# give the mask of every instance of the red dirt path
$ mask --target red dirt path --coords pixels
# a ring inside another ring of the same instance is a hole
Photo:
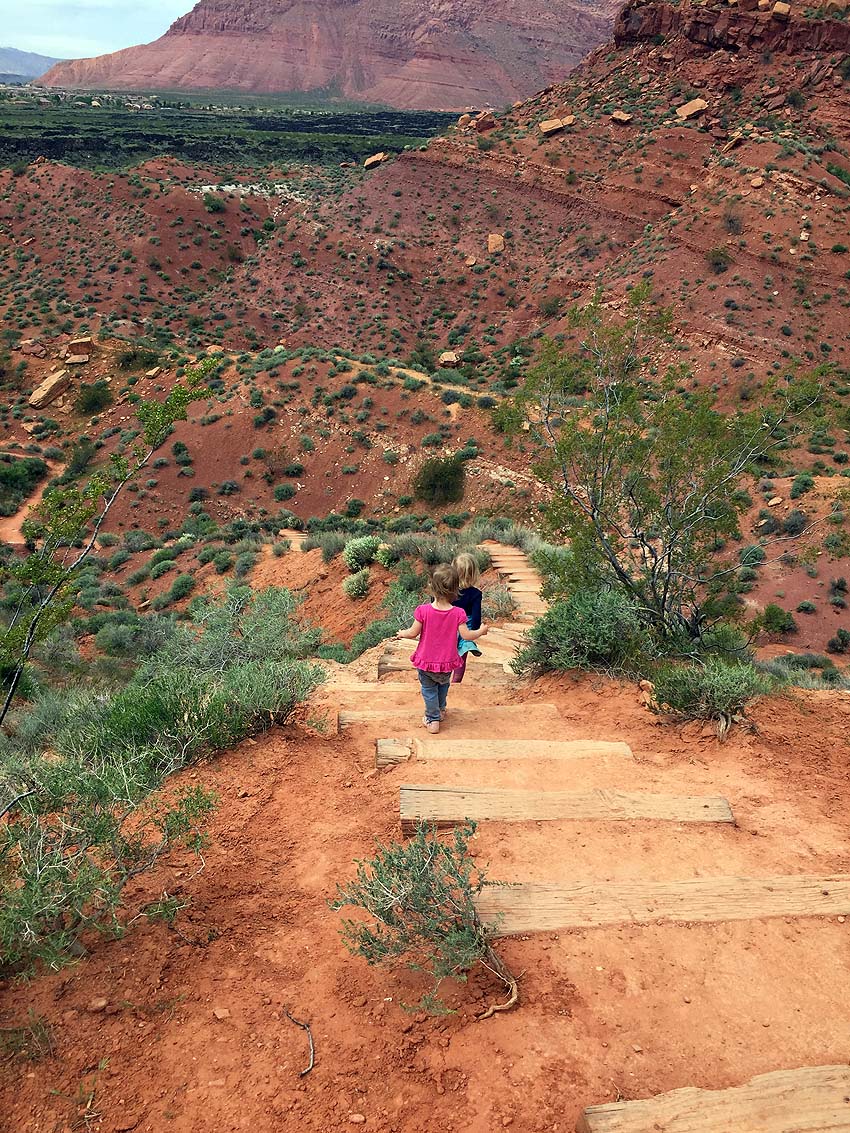
[[[405,1014],[399,1001],[419,994],[414,977],[376,971],[346,954],[338,937],[339,917],[325,905],[337,881],[350,876],[352,858],[369,854],[373,839],[397,835],[398,783],[416,778],[405,767],[375,775],[373,736],[413,729],[419,705],[411,690],[411,720],[389,733],[385,722],[327,739],[290,729],[239,747],[191,773],[222,796],[204,872],[192,880],[188,861],[174,860],[127,898],[131,911],[161,888],[192,898],[175,931],[138,922],[120,942],[96,942],[86,961],[32,984],[4,984],[0,1025],[22,1020],[30,1006],[54,1027],[55,1058],[24,1065],[7,1062],[0,1070],[0,1103],[12,1130],[28,1133],[89,1127],[112,1131],[197,1133],[246,1129],[338,1130],[351,1127],[411,1133],[439,1128],[483,1133],[506,1127],[530,1133],[571,1130],[583,1105],[617,1097],[643,1096],[683,1085],[725,1086],[773,1069],[845,1060],[850,1022],[850,955],[844,918],[605,928],[502,941],[499,950],[521,978],[521,1005],[509,1014],[477,1024],[473,1014],[501,989],[478,973],[449,997],[459,1014],[438,1020]],[[618,736],[633,745],[639,773],[725,790],[739,813],[740,827],[708,831],[657,824],[524,824],[481,828],[475,845],[492,878],[516,879],[548,857],[549,874],[598,879],[640,875],[642,861],[660,877],[848,870],[846,780],[850,697],[815,692],[766,702],[755,710],[757,733],[736,732],[724,747],[692,725],[684,730],[660,723],[638,705],[634,689],[588,679],[549,678],[526,691],[501,696],[559,703],[566,734]],[[317,1056],[315,1071],[302,1080],[307,1036],[281,1014],[284,1008],[312,1024]],[[493,692],[465,684],[453,700],[485,710]],[[373,675],[376,658],[364,656],[348,672]],[[109,1001],[105,1012],[90,1013],[86,1006],[98,996]],[[94,1090],[87,1119],[79,1090]]]

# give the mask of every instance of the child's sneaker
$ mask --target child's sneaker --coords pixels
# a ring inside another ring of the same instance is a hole
[[[428,732],[432,734],[437,734],[440,730],[440,723],[438,720],[434,721],[428,721],[427,717],[423,717],[423,724]]]

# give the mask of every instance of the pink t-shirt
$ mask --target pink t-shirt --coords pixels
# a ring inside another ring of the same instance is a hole
[[[466,624],[466,612],[456,606],[446,610],[439,610],[430,604],[421,604],[414,612],[414,619],[422,624],[422,629],[415,652],[411,657],[411,661],[417,669],[435,672],[448,672],[460,667],[462,663],[457,647],[459,626]]]

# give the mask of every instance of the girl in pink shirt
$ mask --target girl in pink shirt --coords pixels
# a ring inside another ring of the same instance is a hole
[[[440,721],[445,717],[447,694],[453,672],[461,667],[462,662],[458,652],[458,635],[465,640],[474,641],[488,633],[487,626],[471,631],[466,624],[467,617],[465,611],[452,605],[458,594],[458,577],[454,566],[440,564],[433,571],[431,577],[432,602],[415,608],[413,625],[407,630],[398,632],[396,636],[402,639],[418,639],[418,645],[410,660],[417,669],[425,707],[423,724],[430,733],[439,733]]]

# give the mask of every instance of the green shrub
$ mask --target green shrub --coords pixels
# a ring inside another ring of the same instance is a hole
[[[719,722],[721,734],[727,730],[734,717],[741,714],[750,701],[770,691],[771,682],[750,664],[730,663],[712,657],[702,666],[679,664],[662,665],[653,673],[655,702],[664,710],[668,710],[680,718],[715,720]]]
[[[235,574],[238,579],[246,576],[254,566],[257,560],[257,554],[252,551],[245,551],[238,555],[235,562]]]
[[[377,536],[370,536],[366,535],[354,538],[345,543],[342,553],[343,559],[350,572],[358,572],[373,562],[381,542]]]
[[[296,494],[296,490],[291,484],[279,484],[275,486],[273,493],[274,499],[278,502],[283,502],[292,498]]]
[[[528,643],[517,655],[512,665],[517,673],[552,670],[621,668],[632,661],[648,647],[648,639],[635,607],[618,591],[603,589],[596,591],[577,591],[565,599],[554,603],[532,627],[528,635]]]
[[[756,545],[750,545],[741,549],[739,553],[739,560],[744,567],[755,567],[763,563],[766,558],[766,553],[763,547]]]
[[[725,272],[732,262],[732,255],[724,248],[719,246],[709,250],[706,254],[706,259],[709,265],[715,274],[721,274]]]
[[[150,658],[119,692],[86,685],[42,692],[15,720],[14,739],[5,736],[2,787],[5,798],[31,791],[0,830],[0,967],[29,970],[38,960],[53,968],[81,951],[81,941],[95,932],[116,936],[127,929],[121,897],[126,882],[153,868],[168,850],[197,851],[204,846],[203,825],[216,800],[196,785],[163,791],[168,774],[284,720],[322,678],[319,667],[296,660],[315,650],[319,634],[301,629],[293,618],[295,600],[285,590],[252,594],[248,588],[233,588],[222,599],[200,601],[197,625],[183,629],[168,619],[146,619],[136,632],[151,636],[146,648]],[[115,624],[110,647],[123,656],[133,645]],[[166,894],[147,909],[173,916],[177,909]]]
[[[360,599],[365,598],[369,591],[370,579],[370,572],[368,568],[364,568],[352,574],[345,579],[342,584],[343,591],[349,598],[356,599]]]
[[[796,499],[803,495],[814,487],[814,478],[809,472],[800,472],[794,479],[790,492],[790,499]]]
[[[440,838],[435,831],[420,824],[415,836],[407,841],[377,848],[373,861],[357,861],[356,880],[338,888],[332,909],[354,906],[369,915],[369,924],[360,919],[343,921],[342,940],[352,954],[361,956],[371,965],[397,966],[403,961],[412,972],[423,973],[431,980],[431,988],[423,994],[415,1007],[438,1015],[447,1012],[438,995],[439,985],[446,977],[466,982],[469,970],[478,962],[501,978],[510,992],[508,1006],[516,1000],[516,982],[492,950],[493,926],[482,925],[476,911],[475,898],[487,884],[481,868],[469,853],[469,842],[475,830],[474,822],[455,829],[449,839]]]
[[[416,497],[436,505],[459,501],[463,498],[465,483],[465,464],[456,456],[445,458],[436,457],[425,461],[418,471],[413,487]]]
[[[812,614],[816,613],[817,608],[815,603],[809,600],[802,600],[797,607],[797,612],[808,614]]]
[[[344,535],[334,532],[323,532],[316,535],[312,535],[303,541],[301,550],[306,551],[317,548],[321,549],[323,562],[328,563],[342,551],[347,541]]]
[[[36,457],[15,458],[3,453],[0,457],[0,516],[13,516],[20,508],[24,501],[32,492],[37,484],[47,476],[49,469],[45,461]]]
[[[132,553],[149,550],[153,548],[161,545],[161,541],[143,530],[130,530],[124,533],[124,543],[128,550]]]
[[[785,518],[782,525],[782,530],[785,535],[795,537],[801,534],[806,528],[808,524],[808,518],[805,512],[798,509],[792,509]]]
[[[850,632],[843,628],[837,631],[835,636],[830,639],[827,645],[827,652],[837,654],[845,654],[850,646]]]
[[[105,380],[100,380],[94,383],[81,385],[79,394],[76,401],[76,410],[82,414],[94,415],[112,404],[113,397],[108,384]]]
[[[169,571],[176,569],[176,562],[171,559],[166,559],[155,564],[151,567],[150,576],[152,580],[156,580]]]
[[[791,613],[775,603],[769,603],[765,608],[759,620],[765,631],[770,633],[783,634],[794,632],[798,629],[796,622]]]

